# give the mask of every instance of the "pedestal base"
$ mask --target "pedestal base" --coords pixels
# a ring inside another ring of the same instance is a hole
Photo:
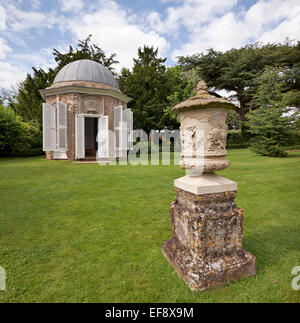
[[[245,250],[242,246],[243,222],[243,216],[242,209],[237,208],[234,199],[236,195],[236,191],[198,195],[176,188],[175,187],[176,197],[170,208],[171,219],[173,234],[172,238],[164,242],[162,248],[163,253],[178,273],[186,282],[192,290],[204,290],[226,285],[231,281],[235,281],[248,276],[254,276],[256,273],[256,260],[254,256]]]
[[[188,285],[193,290],[203,291],[209,289],[225,286],[230,282],[239,280],[242,278],[256,275],[256,260],[254,256],[242,248],[238,253],[231,255],[214,258],[207,257],[205,258],[198,257],[194,258],[192,254],[185,248],[174,235],[171,239],[164,242],[162,248],[163,253],[167,259],[177,272],[179,276],[183,278]]]

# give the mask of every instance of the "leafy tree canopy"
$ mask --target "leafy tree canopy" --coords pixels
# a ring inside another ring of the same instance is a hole
[[[258,43],[245,46],[239,49],[232,49],[223,53],[210,48],[207,53],[196,54],[189,56],[179,57],[179,65],[186,71],[194,70],[207,82],[208,86],[220,90],[224,89],[234,93],[231,98],[237,100],[241,106],[235,110],[241,115],[242,122],[246,120],[246,115],[250,108],[250,104],[252,97],[256,92],[258,86],[256,82],[257,77],[264,72],[265,66],[279,67],[283,68],[285,77],[284,79],[285,85],[281,90],[286,92],[291,91],[295,91],[289,101],[295,105],[300,106],[299,94],[300,86],[300,42],[294,45],[287,41],[285,44],[270,44],[262,46]],[[251,107],[253,110],[259,106],[253,105]]]
[[[164,113],[161,121],[162,127],[166,127],[169,129],[178,129],[180,125],[179,116],[171,111],[173,107],[183,101],[196,94],[196,89],[197,81],[192,75],[188,75],[181,72],[179,65],[174,67],[169,67],[166,72],[167,81],[170,86],[170,92],[171,94],[167,96],[167,105],[164,109]]]
[[[187,83],[183,80],[179,67],[172,67],[167,69],[165,65],[166,59],[158,57],[158,50],[151,47],[146,46],[138,49],[138,57],[134,59],[134,65],[132,71],[123,68],[119,77],[119,82],[122,92],[133,98],[128,107],[132,109],[134,114],[134,127],[143,129],[148,133],[153,129],[161,129],[165,126],[178,127],[178,122],[176,116],[169,117],[168,107],[174,103],[171,96],[177,96],[179,101],[182,99],[184,90]]]
[[[290,99],[290,92],[284,93],[283,89],[285,85],[284,81],[285,76],[281,69],[267,67],[264,72],[255,79],[257,86],[257,91],[252,97],[251,106],[258,107],[254,110],[251,110],[247,115],[248,120],[247,125],[250,132],[253,136],[250,141],[251,147],[256,153],[263,155],[277,157],[283,157],[288,154],[283,150],[288,146],[293,143],[293,139],[295,135],[295,121],[298,111],[287,108],[288,103]]]

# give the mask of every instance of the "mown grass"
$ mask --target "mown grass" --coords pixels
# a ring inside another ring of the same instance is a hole
[[[0,159],[0,265],[7,270],[7,291],[0,291],[0,302],[300,302],[300,292],[292,289],[291,283],[294,277],[291,273],[294,266],[300,266],[300,152],[290,152],[289,158],[279,159],[256,156],[247,149],[229,151],[228,156],[232,163],[230,167],[218,174],[238,182],[237,204],[244,209],[244,247],[257,257],[258,273],[256,277],[248,278],[231,284],[227,287],[205,292],[192,292],[178,276],[161,253],[161,243],[172,235],[168,209],[174,197],[173,180],[185,174],[178,166],[100,166],[96,164],[74,164],[69,162],[47,161],[43,157]]]

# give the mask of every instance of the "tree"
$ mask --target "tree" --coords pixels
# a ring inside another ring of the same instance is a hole
[[[143,129],[145,131],[149,134],[152,129],[161,129],[162,127],[161,121],[167,102],[167,95],[170,94],[169,89],[169,85],[165,74],[166,70],[165,64],[166,58],[158,58],[158,50],[152,47],[145,46],[138,49],[138,58],[134,59],[134,65],[132,71],[123,68],[119,77],[119,83],[121,91],[134,99],[127,106],[132,109],[134,116],[134,127]]]
[[[196,87],[197,83],[196,80],[191,77],[187,74],[181,72],[180,66],[176,66],[174,67],[169,67],[166,72],[167,83],[169,86],[169,93],[170,93],[167,97],[167,105],[164,109],[163,116],[161,120],[161,128],[166,127],[169,129],[178,129],[180,125],[179,116],[172,111],[173,107],[183,101],[196,94]]]
[[[78,40],[78,43],[75,50],[72,46],[69,46],[69,51],[65,53],[60,53],[57,49],[53,49],[53,54],[58,65],[56,69],[57,72],[63,67],[73,61],[84,59],[88,59],[93,60],[105,66],[109,69],[114,73],[114,69],[113,69],[112,65],[119,63],[116,59],[116,54],[114,53],[107,57],[105,53],[99,46],[95,44],[91,44],[91,39],[92,35],[89,35],[86,39],[82,40]]]
[[[209,87],[213,87],[216,90],[226,90],[234,93],[230,98],[238,101],[240,106],[236,110],[240,116],[242,123],[242,128],[244,136],[246,136],[245,127],[246,116],[250,108],[250,102],[257,89],[257,85],[254,81],[264,70],[266,66],[280,67],[284,68],[286,88],[282,90],[289,91],[294,91],[299,94],[300,86],[300,42],[293,46],[290,41],[283,44],[270,44],[262,46],[258,43],[246,46],[239,49],[232,49],[223,53],[210,48],[206,54],[202,53],[184,57],[179,57],[180,66],[186,71],[196,69],[199,74],[207,83]],[[294,105],[300,105],[299,96],[293,94]],[[253,111],[257,106],[252,105],[251,108]]]
[[[258,108],[249,112],[247,116],[248,120],[247,124],[250,132],[253,136],[250,141],[251,147],[256,153],[263,155],[277,157],[284,157],[288,154],[283,150],[291,144],[295,133],[294,130],[294,124],[295,116],[287,106],[289,95],[289,93],[283,93],[284,81],[283,83],[284,75],[281,69],[267,67],[264,72],[255,79],[258,87],[256,93],[252,96],[251,105]]]

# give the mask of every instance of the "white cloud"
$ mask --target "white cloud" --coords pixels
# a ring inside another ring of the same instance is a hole
[[[31,71],[32,66],[41,67],[47,69],[50,67],[54,67],[55,63],[53,59],[52,53],[47,49],[41,49],[40,52],[27,52],[19,54],[14,53],[12,49],[8,46],[7,41],[0,37],[0,87],[8,88],[17,85],[15,84],[24,80],[27,73]]]
[[[148,21],[151,27],[152,28],[160,32],[170,33],[179,30],[183,27],[187,28],[190,32],[201,25],[208,22],[212,19],[217,15],[225,12],[234,7],[239,0],[209,0],[211,1],[203,0],[182,0],[174,2],[180,5],[176,7],[172,6],[167,8],[166,15],[166,19],[162,19],[161,15],[155,12],[150,13],[148,17]]]
[[[8,88],[20,81],[24,79],[25,73],[20,72],[20,68],[16,66],[7,61],[7,54],[12,52],[12,49],[9,47],[4,39],[0,37],[0,88]]]
[[[37,52],[31,52],[16,54],[12,54],[11,56],[11,60],[19,66],[27,66],[30,70],[32,66],[34,66],[38,68],[40,67],[46,70],[48,70],[51,66],[53,69],[56,65],[52,54],[52,49],[48,48],[44,48]]]
[[[41,5],[41,0],[30,0],[32,8],[35,10],[39,9]]]
[[[5,30],[6,28],[6,15],[5,10],[1,5],[0,8],[0,30]]]
[[[93,34],[92,42],[96,43],[108,54],[113,53],[117,53],[117,58],[120,62],[119,68],[124,66],[128,67],[132,66],[132,58],[137,56],[137,49],[145,44],[151,46],[158,47],[160,51],[160,55],[164,55],[169,48],[169,44],[164,37],[160,36],[156,31],[144,31],[142,26],[138,24],[136,16],[123,9],[114,1],[103,0],[99,3],[99,7],[91,13],[84,13],[75,19],[71,18],[67,20],[67,27],[77,39],[83,39],[90,34]],[[66,22],[64,21],[64,27]]]
[[[267,43],[268,42],[272,43],[273,42],[281,42],[288,38],[291,40],[300,40],[300,5],[298,5],[293,8],[286,17],[276,28],[263,32],[261,36],[257,40]]]
[[[285,38],[296,39],[300,39],[300,6],[298,0],[267,0],[269,1],[259,0],[246,11],[236,11],[232,10],[225,12],[220,16],[213,14],[210,20],[203,23],[203,19],[197,22],[186,20],[180,23],[190,30],[190,38],[181,47],[174,50],[172,54],[173,60],[177,56],[197,53],[205,51],[210,48],[224,51],[233,48],[239,47],[254,41],[271,42],[283,42]],[[228,1],[227,6],[231,5]],[[200,0],[193,3],[200,2]]]
[[[29,29],[35,28],[41,30],[41,29],[50,28],[54,25],[57,20],[55,13],[53,12],[44,13],[35,11],[25,11],[18,8],[14,4],[9,3],[6,7],[6,20],[9,31],[18,32],[22,32]]]
[[[26,73],[20,71],[19,67],[15,66],[8,62],[0,61],[0,72],[1,70],[0,77],[0,89],[1,87],[5,88],[9,88],[19,82],[24,80]]]
[[[53,57],[48,49],[42,49],[39,53],[31,52],[19,54],[15,54],[10,50],[4,54],[10,52],[9,59],[7,59],[7,55],[0,57],[0,87],[8,88],[16,85],[16,83],[24,81],[27,73],[32,73],[32,66],[39,67],[43,68],[44,70],[48,70],[48,68],[56,66]],[[0,42],[0,54],[1,52],[1,40]]]
[[[63,12],[72,11],[77,12],[83,9],[84,7],[84,1],[82,0],[59,0],[60,7]]]
[[[0,38],[0,59],[5,59],[7,53],[12,51],[10,47],[8,46],[6,41],[2,38]]]

